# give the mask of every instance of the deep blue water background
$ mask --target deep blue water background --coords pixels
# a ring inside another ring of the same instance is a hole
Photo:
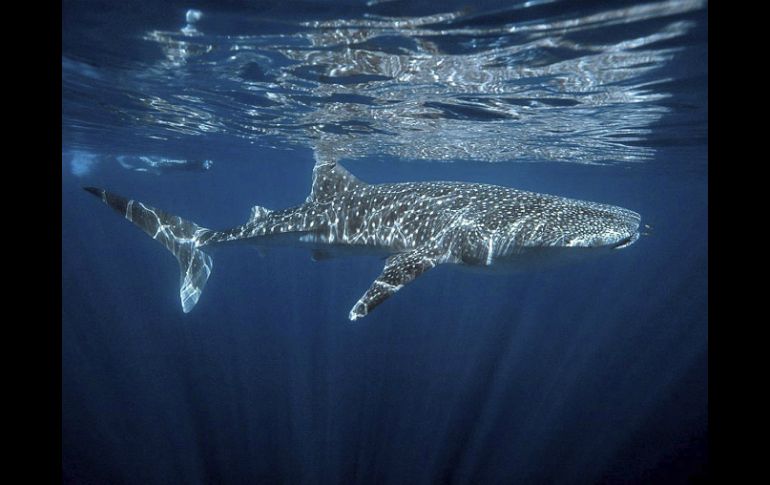
[[[335,259],[313,263],[305,250],[273,249],[262,258],[248,246],[213,250],[214,270],[197,308],[187,316],[178,308],[178,266],[165,250],[80,189],[84,185],[101,186],[217,229],[242,224],[255,203],[276,209],[301,203],[309,192],[314,153],[307,147],[276,151],[223,133],[148,142],[175,155],[217,160],[210,172],[150,175],[103,163],[85,177],[73,175],[66,153],[73,149],[140,149],[143,141],[126,130],[78,131],[76,120],[99,125],[101,113],[68,109],[69,91],[63,89],[62,240],[62,418],[63,474],[66,483],[679,483],[705,473],[708,461],[707,161],[706,123],[705,12],[699,11],[697,32],[679,41],[685,49],[667,69],[672,80],[662,85],[673,96],[660,103],[670,108],[642,143],[655,151],[644,163],[597,165],[561,163],[482,163],[460,159],[449,164],[368,156],[342,163],[364,181],[456,180],[491,183],[613,204],[640,212],[653,233],[609,257],[536,272],[488,276],[441,266],[422,276],[355,325],[346,320],[349,309],[382,269],[378,258]],[[63,55],[97,64],[104,53],[77,33],[102,24],[130,32],[157,27],[176,28],[188,4],[159,7],[134,1],[121,8],[95,2],[64,3]],[[305,15],[333,18],[348,10],[311,9],[307,3]],[[250,4],[227,3],[234,18]],[[124,53],[133,62],[145,55],[138,49]],[[116,7],[126,16],[116,21]]]

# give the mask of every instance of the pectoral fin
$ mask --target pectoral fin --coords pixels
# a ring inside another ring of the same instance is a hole
[[[353,321],[370,313],[374,308],[410,282],[426,271],[443,262],[442,252],[434,248],[418,248],[410,251],[394,255],[388,258],[382,273],[354,306],[350,312],[349,319]]]

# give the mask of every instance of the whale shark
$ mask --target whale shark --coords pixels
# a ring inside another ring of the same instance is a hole
[[[211,272],[213,260],[203,249],[237,243],[253,244],[259,248],[277,245],[301,246],[309,248],[315,261],[340,254],[375,254],[387,257],[382,272],[353,306],[348,316],[353,321],[363,317],[414,279],[442,263],[486,271],[517,270],[605,253],[630,246],[639,238],[640,214],[615,206],[479,183],[451,182],[418,182],[371,184],[363,182],[335,161],[317,162],[313,170],[311,191],[303,204],[286,209],[274,210],[254,205],[245,224],[229,229],[212,230],[145,204],[93,187],[83,187],[168,249],[178,260],[180,268],[180,299],[183,312],[189,313],[197,303]]]

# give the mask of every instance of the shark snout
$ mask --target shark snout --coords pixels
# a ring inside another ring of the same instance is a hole
[[[593,220],[588,223],[582,222],[573,228],[574,236],[565,239],[566,246],[574,247],[621,249],[629,246],[636,242],[640,235],[639,230],[641,218],[638,213],[617,207],[611,206],[605,206],[592,214]]]
[[[623,227],[623,234],[616,242],[611,245],[613,249],[620,249],[628,247],[637,241],[640,236],[639,229],[641,218],[639,214],[635,212],[627,210],[624,210],[618,225]]]

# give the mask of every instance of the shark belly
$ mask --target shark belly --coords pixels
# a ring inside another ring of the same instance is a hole
[[[461,267],[465,270],[473,272],[495,274],[507,274],[539,270],[559,267],[587,260],[610,253],[611,249],[606,247],[588,248],[541,247],[520,247],[509,254],[494,256],[484,263],[480,264],[462,264]]]

